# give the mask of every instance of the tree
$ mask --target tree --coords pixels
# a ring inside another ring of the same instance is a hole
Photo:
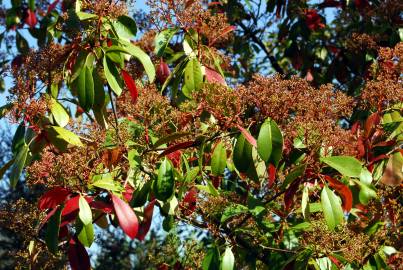
[[[11,1],[11,7],[3,9],[5,27],[4,40],[7,49],[17,54],[4,61],[3,68],[13,79],[8,103],[1,108],[1,114],[19,125],[14,136],[12,147],[13,156],[2,170],[10,170],[10,186],[15,187],[24,171],[26,188],[43,191],[36,198],[38,206],[8,202],[3,214],[31,212],[28,219],[17,214],[14,222],[23,222],[31,229],[19,230],[18,226],[8,226],[26,238],[25,267],[55,268],[64,266],[66,256],[72,269],[91,269],[87,248],[96,240],[94,228],[107,228],[99,242],[101,251],[119,255],[120,268],[134,266],[133,260],[124,261],[130,254],[131,243],[122,240],[122,234],[108,231],[117,226],[130,240],[145,241],[151,261],[138,267],[165,269],[398,269],[402,262],[400,234],[402,163],[402,88],[401,75],[403,49],[399,1],[236,1],[148,1],[150,12],[130,17],[125,1],[31,1]],[[204,241],[194,245],[180,244],[184,251],[179,253],[177,241],[153,241],[154,234],[149,233],[156,208],[163,219],[163,228],[176,238],[176,223],[186,224],[207,233]],[[93,264],[101,269],[112,262],[102,252],[99,257],[105,264]],[[338,11],[331,21],[328,9]],[[167,256],[152,257],[159,249]],[[139,19],[139,33],[133,17]]]

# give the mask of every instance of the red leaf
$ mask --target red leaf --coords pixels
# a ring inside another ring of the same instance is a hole
[[[125,233],[132,239],[136,237],[138,230],[139,226],[137,217],[132,208],[125,202],[115,195],[111,194],[113,204],[120,226]]]
[[[173,145],[172,145],[165,149],[159,156],[160,157],[165,156],[176,151],[180,149],[183,149],[191,147],[195,145],[195,142],[193,141],[187,141],[185,142],[180,143]]]
[[[58,205],[65,201],[70,193],[70,191],[62,187],[56,187],[43,194],[39,200],[38,205],[39,210],[42,210],[54,208]]]
[[[35,12],[29,9],[28,9],[27,13],[27,17],[25,19],[25,23],[31,27],[29,28],[34,28],[37,23],[37,18]]]
[[[348,212],[351,210],[353,201],[353,198],[351,190],[345,185],[339,181],[330,177],[331,176],[324,176],[325,180],[328,182],[329,182],[330,187],[331,187],[336,190],[338,194],[342,197],[343,204],[342,205],[343,209]]]
[[[370,138],[375,131],[375,127],[379,124],[381,119],[378,113],[376,112],[369,116],[365,123],[364,130],[364,134],[365,138]]]
[[[128,74],[125,70],[121,70],[122,74],[124,80],[127,87],[130,92],[132,100],[134,104],[137,102],[138,94],[137,88],[135,82],[132,77],[131,77],[129,73]]]
[[[88,254],[84,246],[76,239],[71,238],[69,242],[68,256],[70,264],[72,270],[88,270],[91,268],[90,261]]]
[[[273,164],[269,164],[268,170],[269,172],[269,188],[273,185],[276,178],[276,168]]]
[[[182,201],[180,204],[180,208],[181,208],[185,215],[190,215],[194,212],[196,208],[197,196],[197,189],[193,187],[187,192]]]
[[[144,214],[143,219],[139,228],[138,235],[135,237],[141,241],[143,241],[150,228],[152,220],[153,215],[153,211],[155,203],[156,200],[154,199],[146,206],[144,210]]]
[[[221,74],[214,70],[207,67],[205,67],[205,75],[208,82],[212,83],[216,83],[221,84],[225,86],[227,86],[225,79],[221,76]]]
[[[156,74],[157,79],[160,84],[163,84],[169,76],[170,74],[170,70],[168,65],[161,59],[160,62],[159,66],[157,67]]]
[[[293,200],[294,196],[297,191],[301,180],[297,180],[293,182],[285,192],[284,197],[285,208],[287,212],[290,209],[293,204]]]
[[[62,211],[61,215],[64,216],[71,214],[74,212],[79,210],[79,200],[80,196],[78,195],[71,198],[66,202],[65,206]],[[91,197],[85,197],[86,201],[90,204],[93,200],[93,198]]]
[[[53,3],[48,6],[47,13],[48,14],[53,11],[56,7],[60,0],[55,0]]]
[[[257,147],[257,143],[255,138],[248,132],[250,131],[248,131],[239,125],[237,125],[238,128],[241,132],[245,138],[252,146]]]
[[[111,204],[103,202],[104,201],[92,201],[90,204],[91,208],[97,209],[102,211],[103,212],[107,214],[109,214],[113,212],[113,206]]]
[[[176,151],[171,153],[166,156],[171,160],[172,164],[173,162],[174,167],[179,168],[181,159],[181,154],[182,154],[180,150],[178,150]]]
[[[125,190],[122,194],[126,201],[130,202],[132,198],[134,192],[134,188],[131,186],[127,184],[125,186]]]

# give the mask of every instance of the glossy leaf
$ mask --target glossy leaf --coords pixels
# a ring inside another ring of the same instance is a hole
[[[135,237],[141,241],[143,241],[149,230],[150,229],[152,220],[154,207],[156,201],[155,199],[151,201],[144,209],[143,219],[139,228],[138,235]]]
[[[343,212],[340,201],[339,200],[337,196],[326,186],[322,189],[321,196],[321,203],[325,219],[329,229],[334,230],[335,229],[337,225],[341,224],[343,220]]]
[[[80,106],[86,111],[88,111],[93,107],[94,101],[94,83],[92,75],[92,70],[86,66],[84,66],[81,70],[80,74],[77,78],[73,83],[73,87],[76,89],[79,101]]]
[[[11,160],[4,164],[0,169],[0,182],[3,179],[4,175],[7,171],[14,163],[14,161],[16,160],[12,159]]]
[[[149,56],[142,50],[138,47],[129,42],[123,41],[121,41],[122,44],[127,52],[128,53],[137,59],[143,66],[148,77],[150,82],[152,82],[155,80],[155,76],[156,74],[154,65],[151,60]]]
[[[132,208],[125,202],[115,195],[111,194],[113,204],[115,212],[119,222],[120,227],[121,227],[125,234],[129,236],[132,240],[136,237],[138,230],[139,226],[137,217]]]
[[[89,270],[91,269],[90,260],[87,252],[84,246],[78,241],[73,238],[71,238],[69,242],[68,255],[70,266],[72,270]]]
[[[88,203],[84,197],[80,196],[79,199],[79,215],[80,219],[84,225],[88,225],[88,224],[92,223],[92,212],[90,207]]]
[[[192,92],[195,91],[199,90],[203,81],[203,77],[200,63],[199,62],[196,58],[190,58],[185,68],[184,73],[184,82],[185,84],[183,88],[183,93],[186,97],[191,98],[192,98]]]
[[[88,224],[84,224],[78,220],[76,226],[76,228],[77,236],[79,240],[84,246],[89,247],[91,246],[94,240],[94,230],[92,222]]]
[[[351,210],[353,201],[353,196],[351,191],[350,188],[339,181],[328,176],[324,176],[325,180],[329,183],[330,187],[337,191],[338,194],[342,197],[343,203],[343,209],[348,212]]]
[[[304,186],[301,202],[301,208],[303,216],[306,219],[308,219],[310,214],[309,197],[309,190],[308,186]]]
[[[322,157],[320,160],[341,173],[342,175],[352,177],[360,177],[362,166],[361,162],[354,158],[355,157],[345,156],[333,156],[329,157]]]
[[[203,260],[202,265],[202,269],[205,270],[219,270],[220,262],[220,257],[219,252],[216,247],[211,247],[207,252]]]
[[[61,210],[59,207],[55,212],[50,218],[48,222],[45,237],[45,241],[48,248],[50,252],[54,254],[57,252],[58,248],[59,228],[61,220]]]
[[[77,135],[72,132],[61,127],[56,126],[52,126],[51,129],[51,130],[55,131],[56,135],[56,138],[63,140],[68,143],[77,146],[83,146],[83,145],[80,139]]]
[[[138,96],[138,92],[135,81],[134,80],[130,75],[129,73],[124,70],[121,71],[121,72],[127,88],[128,88],[129,91],[132,99],[133,104],[135,104],[137,102]]]
[[[257,142],[257,149],[259,154],[264,161],[269,162],[273,164],[277,167],[282,155],[283,141],[283,137],[281,132],[276,123],[272,120],[268,118],[263,124],[260,130]]]
[[[234,255],[230,247],[226,247],[224,254],[222,256],[220,268],[220,270],[232,270],[234,269],[235,261]]]
[[[19,151],[16,156],[15,159],[14,163],[11,169],[10,180],[10,187],[15,188],[23,170],[26,162],[29,150],[29,146],[25,144],[20,147]]]
[[[168,199],[173,195],[174,191],[174,179],[173,168],[171,162],[166,158],[165,157],[159,168],[157,180],[154,180],[153,190],[155,196],[158,200],[165,201]]]
[[[177,28],[169,28],[171,29],[167,29],[163,30],[156,35],[155,40],[155,44],[154,53],[159,57],[161,57],[164,53],[164,52],[173,36],[177,33],[179,29]]]
[[[252,162],[252,146],[245,138],[241,133],[238,138],[233,151],[233,161],[236,168],[239,172],[246,172]]]
[[[130,17],[125,15],[121,15],[123,16],[118,17],[116,21],[112,23],[115,30],[119,37],[120,38],[126,39],[130,39],[134,37],[135,36],[137,31],[137,27],[135,21]]]
[[[57,124],[61,127],[63,127],[67,125],[69,121],[69,115],[62,105],[56,100],[54,98],[50,98],[50,109],[53,116]]]
[[[218,176],[223,174],[226,166],[226,158],[227,160],[226,150],[223,143],[221,142],[216,146],[212,155],[211,162],[211,170],[213,175]]]
[[[42,211],[47,210],[45,209],[50,209],[54,208],[64,202],[67,198],[70,193],[70,191],[62,187],[55,187],[43,194],[40,198],[38,202],[38,209]]]
[[[105,76],[109,85],[114,93],[119,97],[122,92],[122,79],[121,79],[117,68],[113,62],[112,62],[105,56],[103,59],[103,64]]]

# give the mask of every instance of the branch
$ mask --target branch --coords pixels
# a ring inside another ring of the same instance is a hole
[[[286,74],[285,73],[283,69],[280,66],[275,58],[270,52],[262,41],[255,35],[257,34],[253,32],[241,21],[236,23],[242,28],[246,35],[250,36],[253,42],[257,44],[265,53],[269,59],[272,66],[275,70],[277,72],[282,75]]]

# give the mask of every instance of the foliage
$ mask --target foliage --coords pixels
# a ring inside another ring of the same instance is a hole
[[[11,7],[4,9],[4,41],[16,54],[1,65],[13,79],[7,104],[1,108],[1,114],[18,125],[11,146],[13,155],[1,170],[10,172],[10,187],[17,187],[22,174],[28,190],[42,190],[34,201],[9,202],[3,206],[1,216],[15,215],[14,221],[4,220],[10,230],[24,235],[23,267],[57,268],[67,258],[72,269],[90,269],[90,258],[87,251],[99,238],[96,232],[105,229],[104,236],[117,238],[110,243],[100,237],[101,251],[122,256],[121,267],[131,266],[129,244],[109,229],[117,227],[136,244],[147,240],[151,262],[140,267],[154,269],[397,269],[402,260],[400,232],[402,164],[402,104],[403,88],[401,80],[403,49],[399,1],[277,1],[222,1],[218,2],[150,0],[148,21],[137,28],[135,20],[129,16],[125,1],[56,0],[51,3],[31,1],[11,1]],[[178,244],[177,224],[186,224],[206,232],[205,242]],[[149,232],[156,215],[163,217],[162,228],[172,234],[165,243],[151,244],[155,235]],[[328,7],[337,10],[334,21],[327,23],[325,14]],[[101,253],[100,260],[109,265],[108,257]],[[159,249],[165,256],[154,256]],[[22,222],[28,227],[17,227]],[[26,38],[26,29],[32,38]]]

